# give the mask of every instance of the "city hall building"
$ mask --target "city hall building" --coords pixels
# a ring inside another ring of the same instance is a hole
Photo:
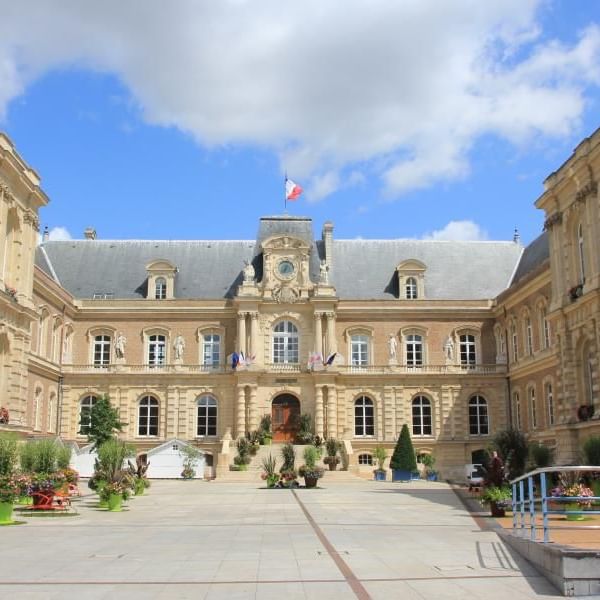
[[[580,143],[570,158],[545,180],[545,190],[535,205],[545,213],[544,232],[526,248],[516,240],[471,242],[400,239],[336,239],[334,224],[327,221],[318,233],[310,217],[263,216],[245,241],[192,240],[188,241],[104,240],[89,228],[82,240],[39,242],[39,211],[48,201],[35,171],[19,156],[12,141],[0,133],[0,429],[38,436],[59,435],[63,440],[85,445],[85,417],[98,398],[106,392],[125,424],[123,437],[145,452],[178,439],[201,448],[216,477],[227,477],[234,456],[232,440],[258,427],[262,415],[272,416],[274,442],[293,441],[300,414],[310,414],[316,435],[344,440],[353,472],[370,474],[374,447],[382,444],[391,450],[404,423],[408,424],[417,453],[433,453],[443,477],[462,477],[464,464],[476,462],[496,431],[512,426],[555,449],[558,462],[576,462],[583,439],[600,431],[598,347],[600,340],[600,203],[597,180],[600,169],[600,130]]]

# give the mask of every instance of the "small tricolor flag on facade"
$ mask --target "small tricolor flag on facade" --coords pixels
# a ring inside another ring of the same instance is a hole
[[[302,194],[303,190],[300,186],[290,179],[286,178],[285,183],[286,200],[294,201]]]

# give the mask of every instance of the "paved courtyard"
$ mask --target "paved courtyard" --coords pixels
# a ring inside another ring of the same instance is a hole
[[[421,482],[402,484],[367,482],[328,482],[325,477],[319,490],[260,490],[256,484],[170,481],[155,481],[148,495],[130,500],[126,513],[110,513],[96,508],[95,495],[82,498],[77,504],[78,516],[57,518],[29,517],[25,525],[0,528],[0,598],[35,599],[69,598],[190,599],[337,599],[353,598],[394,599],[448,598],[497,600],[558,596],[553,587],[530,566],[507,549],[493,532],[481,531],[446,484]]]

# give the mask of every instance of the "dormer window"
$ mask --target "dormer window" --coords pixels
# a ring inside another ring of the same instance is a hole
[[[177,272],[177,267],[167,260],[156,260],[146,265],[147,277],[147,299],[154,300],[168,300],[174,298],[175,277]]]
[[[167,283],[165,278],[160,277],[155,280],[155,299],[162,300],[166,299],[167,295]]]
[[[422,262],[415,259],[410,259],[402,262],[396,267],[396,271],[398,279],[399,298],[407,300],[415,300],[424,298],[425,292],[424,278],[426,267]]]

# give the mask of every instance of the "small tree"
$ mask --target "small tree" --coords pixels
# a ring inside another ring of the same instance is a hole
[[[521,431],[510,428],[508,429],[499,431],[493,438],[493,447],[497,450],[499,455],[503,459],[508,479],[513,479],[524,474],[529,453],[527,439]]]
[[[115,431],[122,431],[124,424],[120,421],[118,410],[111,405],[108,395],[105,394],[95,403],[90,412],[89,421],[89,426],[87,434],[88,442],[93,443],[93,449],[97,449],[105,442],[113,438]]]
[[[407,424],[403,424],[402,428],[390,462],[390,469],[403,470],[413,472],[417,470],[416,458],[414,449]]]

